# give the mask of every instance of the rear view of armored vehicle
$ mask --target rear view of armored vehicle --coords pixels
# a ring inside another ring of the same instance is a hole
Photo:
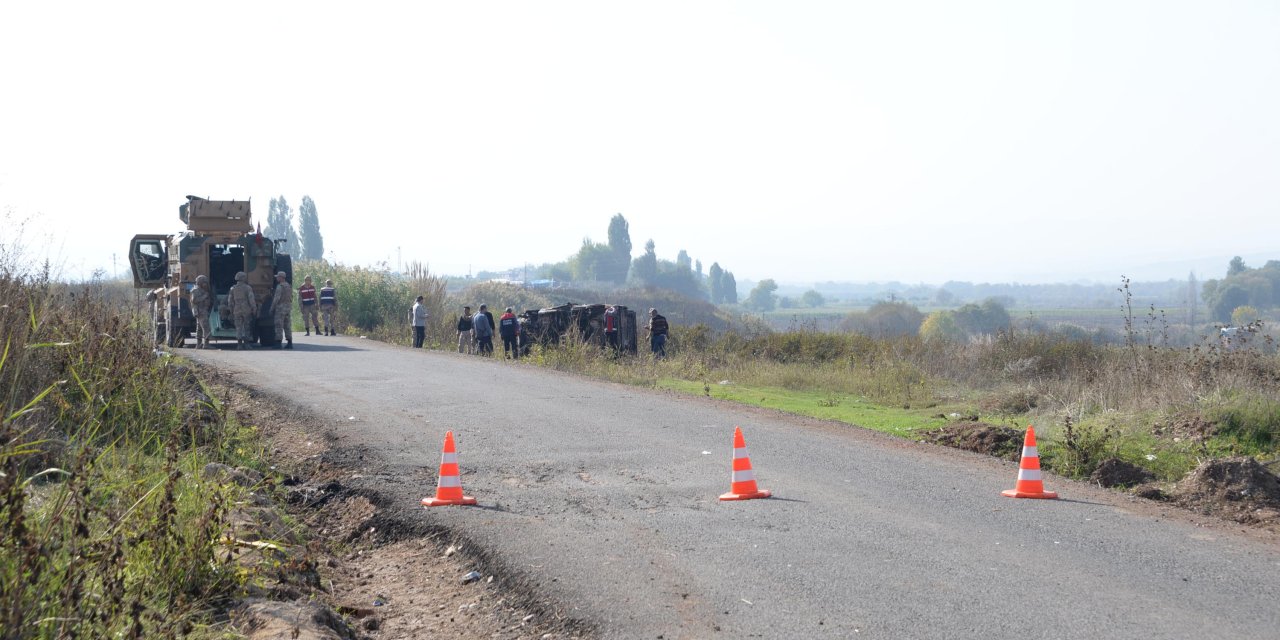
[[[286,272],[288,282],[292,282],[292,258],[282,250],[283,240],[271,240],[254,231],[249,201],[216,201],[187,195],[188,202],[179,207],[179,217],[186,229],[171,235],[140,234],[133,237],[128,254],[136,287],[149,289],[157,340],[167,339],[171,347],[181,346],[195,331],[195,319],[192,313],[190,293],[198,276],[207,275],[215,299],[210,321],[213,339],[236,339],[234,320],[228,309],[227,297],[237,272],[244,272],[258,302],[258,314],[252,334],[263,346],[272,345],[275,340],[271,300],[277,271]]]

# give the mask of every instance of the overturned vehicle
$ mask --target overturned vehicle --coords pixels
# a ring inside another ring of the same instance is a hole
[[[635,311],[621,305],[591,304],[564,304],[559,306],[525,311],[519,317],[521,332],[521,351],[526,354],[535,342],[545,347],[559,344],[563,340],[574,339],[586,344],[591,344],[633,354],[637,352],[637,324]]]

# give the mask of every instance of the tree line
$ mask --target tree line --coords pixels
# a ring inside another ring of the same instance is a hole
[[[297,259],[316,260],[324,259],[324,244],[315,203],[309,196],[304,195],[298,211],[296,226],[292,209],[283,195],[270,200],[266,226],[263,230],[264,235],[275,240],[285,240],[286,251]]]
[[[619,213],[610,220],[606,243],[601,243],[585,237],[578,252],[564,262],[540,265],[534,272],[540,277],[565,281],[610,283],[615,285],[632,284],[638,286],[664,288],[694,299],[708,301],[714,304],[737,303],[738,299],[736,280],[732,272],[725,270],[717,263],[713,263],[704,275],[702,260],[695,260],[682,248],[674,261],[658,258],[654,239],[649,239],[644,246],[644,253],[633,259],[629,225],[623,214]]]
[[[1243,325],[1258,319],[1258,313],[1280,307],[1280,261],[1270,259],[1261,268],[1249,268],[1241,257],[1236,256],[1229,263],[1226,276],[1222,280],[1212,279],[1203,283],[1202,296],[1213,321]]]

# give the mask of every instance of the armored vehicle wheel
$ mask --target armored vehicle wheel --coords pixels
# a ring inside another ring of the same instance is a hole
[[[275,332],[274,324],[270,324],[258,323],[257,328],[258,343],[263,347],[272,347],[276,345]]]

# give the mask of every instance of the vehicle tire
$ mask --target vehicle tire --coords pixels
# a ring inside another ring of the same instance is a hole
[[[260,322],[256,325],[259,345],[263,347],[274,347],[277,343],[275,336],[274,324],[268,324]]]

